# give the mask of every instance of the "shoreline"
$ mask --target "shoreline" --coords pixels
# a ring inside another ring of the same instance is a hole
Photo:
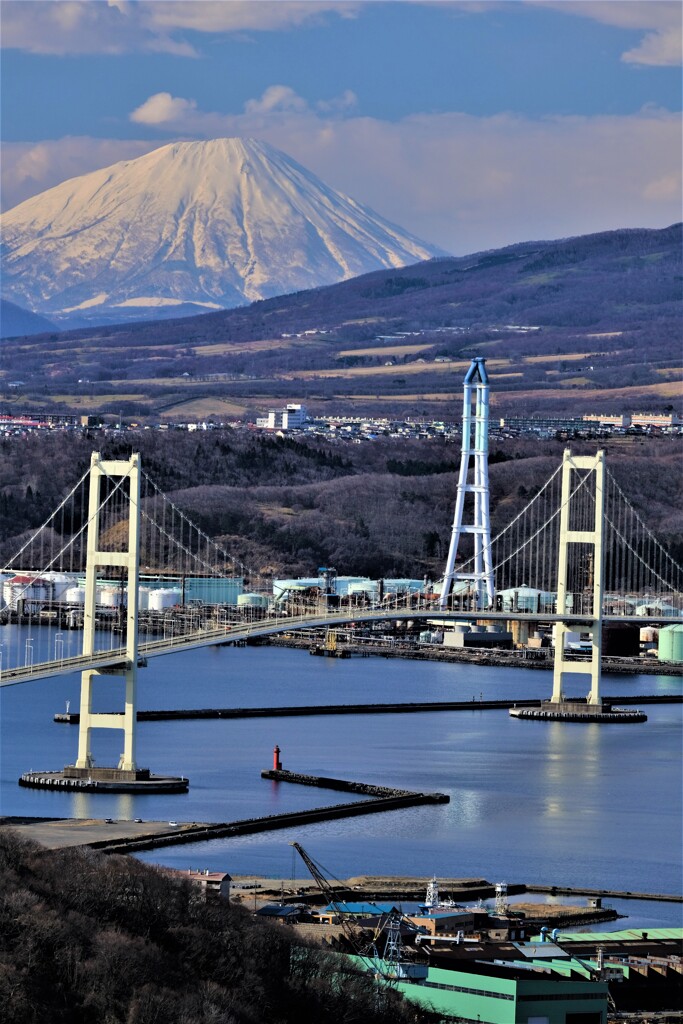
[[[353,643],[340,645],[340,649],[352,657],[401,658],[413,660],[461,663],[494,667],[534,669],[553,671],[553,657],[527,657],[525,651],[468,650],[456,648],[445,648],[432,645],[417,646],[398,640],[393,645],[363,644]],[[602,673],[606,675],[658,675],[683,676],[683,663],[661,662],[655,659],[605,657],[602,660]],[[252,641],[249,645],[279,647],[308,650],[316,645],[310,638],[286,638],[275,636]]]

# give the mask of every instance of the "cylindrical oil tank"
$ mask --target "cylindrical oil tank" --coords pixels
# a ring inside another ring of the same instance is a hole
[[[149,606],[150,589],[145,587],[138,587],[138,607],[139,611],[144,611],[148,610]]]
[[[268,607],[269,603],[269,598],[264,595],[253,593],[245,593],[237,596],[237,606],[240,608],[255,608],[264,609]]]
[[[604,656],[623,657],[638,657],[640,649],[640,633],[638,625],[627,623],[610,622],[603,625],[602,638],[602,652]]]
[[[654,627],[649,626],[640,628],[640,643],[652,643],[656,642],[658,635],[658,630]]]
[[[471,626],[471,632],[474,633],[484,633],[485,631],[485,627],[481,625],[477,624],[475,624]]]
[[[179,604],[181,599],[181,592],[179,588],[162,588],[151,591],[149,598],[149,610],[154,611],[161,611]]]
[[[495,624],[489,624],[485,627],[487,633],[496,633],[500,632],[500,627]]]
[[[112,608],[118,608],[123,602],[124,606],[127,602],[127,596],[125,592],[121,592],[120,588],[116,587],[101,587],[98,593],[97,603],[103,607]]]
[[[65,591],[63,599],[67,604],[74,605],[84,605],[85,601],[85,589],[78,586],[72,586]]]
[[[663,628],[659,631],[658,646],[658,657],[660,661],[683,662],[683,624],[671,624]]]
[[[43,574],[42,578],[52,584],[52,599],[56,602],[61,602],[65,600],[64,595],[67,590],[74,584],[74,577],[65,573],[57,572],[49,572]]]

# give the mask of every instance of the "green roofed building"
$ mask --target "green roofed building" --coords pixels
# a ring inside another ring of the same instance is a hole
[[[606,982],[567,976],[546,963],[524,964],[515,961],[504,964],[475,961],[454,970],[430,966],[399,965],[395,987],[405,998],[447,1019],[454,1018],[474,1024],[607,1024],[608,987]],[[391,968],[384,962],[352,957],[364,972],[377,968],[379,974],[388,974]],[[410,973],[414,978],[403,977]]]

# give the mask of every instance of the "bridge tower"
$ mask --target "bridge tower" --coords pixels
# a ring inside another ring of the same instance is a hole
[[[125,620],[125,645],[120,664],[102,669],[86,668],[81,673],[81,685],[78,754],[75,765],[67,765],[54,781],[61,786],[124,792],[185,792],[189,786],[186,778],[154,775],[147,769],[140,769],[136,762],[139,576],[141,502],[141,466],[139,454],[133,454],[129,460],[103,460],[100,453],[92,452],[91,459],[89,489],[86,573],[82,656],[86,662],[96,654],[96,620],[98,568],[119,569],[122,585],[120,600],[126,595]],[[123,730],[123,749],[116,767],[95,766],[91,743],[93,729]],[[105,681],[113,691],[112,682],[123,682],[125,688],[123,714],[93,712],[93,695],[96,683]],[[111,526],[106,519],[107,500],[117,490],[126,519]],[[40,781],[29,781],[23,784],[40,785]]]
[[[443,582],[440,605],[441,609],[447,608],[453,586],[458,581],[469,581],[476,600],[477,610],[493,607],[495,594],[491,550],[489,507],[488,448],[489,382],[484,357],[474,357],[464,379],[461,458],[451,539]],[[463,534],[472,534],[474,539],[473,571],[469,573],[458,572],[455,567],[460,539]],[[472,499],[471,520],[466,519],[466,499],[471,494]]]
[[[93,769],[95,765],[91,747],[91,735],[94,728],[124,730],[124,747],[116,771],[134,774],[137,768],[135,757],[137,698],[140,502],[140,455],[135,453],[128,461],[103,461],[99,453],[93,452],[91,456],[85,597],[82,654],[85,659],[95,654],[95,638],[98,567],[119,567],[125,576],[125,592],[127,596],[125,667],[104,670],[85,669],[81,675],[81,691],[78,752],[75,768],[80,771]],[[126,548],[120,551],[103,550],[100,514],[104,499],[103,480],[120,480],[127,493],[129,513]],[[110,679],[112,675],[125,679],[125,694],[123,716],[112,713],[94,713],[92,709],[94,682],[103,675]]]
[[[582,673],[590,676],[591,684],[587,702],[591,707],[601,707],[600,688],[602,640],[604,555],[605,458],[602,450],[591,456],[574,456],[568,448],[563,453],[557,588],[557,615],[574,615],[586,612],[585,628],[591,632],[591,662],[566,660],[565,635],[569,628],[565,622],[556,623],[554,629],[554,668],[552,704],[565,704],[563,683],[566,673]],[[585,474],[583,485],[578,484],[579,474]]]

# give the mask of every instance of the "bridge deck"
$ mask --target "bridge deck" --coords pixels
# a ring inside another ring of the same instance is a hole
[[[353,623],[404,620],[470,621],[483,620],[492,621],[563,622],[571,626],[589,625],[585,616],[479,611],[464,611],[443,612],[433,609],[384,609],[364,611],[358,610],[276,618],[235,626],[221,625],[211,629],[199,628],[196,633],[139,643],[140,661],[181,651],[192,650],[223,643],[237,643],[284,632],[349,625]],[[111,650],[102,650],[93,655],[68,657],[27,666],[3,668],[0,672],[0,686],[13,685],[90,669],[102,670],[126,668],[126,653],[124,647]],[[683,623],[683,617],[669,617],[665,619],[642,616],[605,615],[602,622],[629,622],[641,625]]]

